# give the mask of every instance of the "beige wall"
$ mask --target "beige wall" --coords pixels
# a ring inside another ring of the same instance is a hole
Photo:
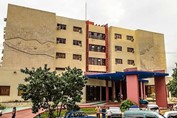
[[[137,43],[138,53],[137,57],[139,64],[140,65],[138,69],[147,70],[166,70],[166,63],[164,39],[164,35],[159,33],[157,33],[146,31],[140,30],[136,30],[136,35]]]
[[[54,13],[46,12],[43,11],[26,8],[13,5],[8,5],[8,10],[5,37],[4,47],[3,64],[2,62],[3,67],[8,68],[18,69],[26,67],[37,67],[45,65],[43,64],[47,64],[52,68],[53,68],[54,56],[54,51],[56,24],[56,17]]]
[[[110,28],[109,26],[109,46],[110,62],[110,71],[113,72],[118,71],[122,71],[127,68],[137,67],[135,66],[137,66],[136,57],[137,50],[135,49],[135,44],[136,40],[135,36],[135,32],[132,30],[121,28],[111,26]],[[115,64],[115,58],[118,58],[123,59],[123,64]],[[128,65],[127,60],[129,59],[133,60],[135,61],[135,65]],[[135,53],[127,52],[127,47],[129,47],[134,48]],[[120,34],[122,35],[122,39],[115,39],[115,35],[114,35],[115,33]],[[128,35],[132,36],[134,37],[134,41],[127,40],[126,36]],[[122,46],[122,51],[115,51],[115,46]]]
[[[10,95],[8,96],[0,96],[0,102],[9,101],[20,100],[24,100],[20,97],[22,96],[18,96],[18,89],[17,89],[19,84],[22,83],[23,85],[24,81],[25,75],[20,72],[21,71],[7,70],[3,68],[0,68],[0,86],[10,86]]]
[[[66,44],[56,44],[55,47],[55,52],[59,52],[66,53],[66,58],[64,59],[56,59],[55,62],[55,67],[61,67],[63,68],[68,66],[72,67],[76,67],[85,71],[86,55],[86,39],[85,41],[86,35],[86,25],[85,21],[73,19],[57,16],[56,19],[56,23],[63,24],[65,24],[67,28],[65,29],[67,30],[57,30],[56,33],[56,37],[62,38],[66,38]],[[82,60],[73,60],[73,54],[77,54],[82,55]],[[73,26],[80,27],[82,28],[82,33],[76,32],[73,31]],[[73,45],[73,40],[77,40],[82,41],[82,45],[81,46]]]

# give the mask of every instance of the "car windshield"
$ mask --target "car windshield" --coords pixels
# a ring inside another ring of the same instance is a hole
[[[160,108],[156,107],[152,107],[154,108],[150,108],[150,110],[158,110]]]

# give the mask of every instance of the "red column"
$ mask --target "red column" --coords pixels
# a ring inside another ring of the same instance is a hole
[[[106,103],[110,102],[109,101],[109,89],[108,84],[108,80],[106,80]]]
[[[143,99],[146,99],[146,94],[145,87],[145,83],[143,81]]]
[[[112,100],[115,100],[115,83],[116,82],[112,81]]]
[[[160,107],[168,108],[167,107],[167,103],[168,105],[167,100],[167,95],[166,88],[165,77],[156,77],[154,78],[155,84],[155,88],[156,100],[156,104]]]
[[[139,90],[138,79],[137,75],[127,75],[126,78],[127,92],[127,99],[128,99],[135,103],[139,106]]]

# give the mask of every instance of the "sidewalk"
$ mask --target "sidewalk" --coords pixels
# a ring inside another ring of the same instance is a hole
[[[21,110],[16,112],[16,118],[32,118],[36,116],[38,114],[33,114],[31,108],[29,109]],[[10,113],[5,113],[7,114],[3,114],[0,118],[11,118],[12,116],[12,114]]]

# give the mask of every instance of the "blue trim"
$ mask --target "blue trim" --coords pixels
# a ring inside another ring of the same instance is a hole
[[[139,81],[148,82],[148,80],[143,80],[146,78],[160,77],[164,77],[169,75],[170,74],[166,73],[152,72],[144,71],[132,71],[128,72],[123,72],[107,73],[99,74],[85,75],[87,78],[93,79],[108,80],[112,80],[117,81],[124,80],[127,74],[128,75],[138,75],[138,79]]]

